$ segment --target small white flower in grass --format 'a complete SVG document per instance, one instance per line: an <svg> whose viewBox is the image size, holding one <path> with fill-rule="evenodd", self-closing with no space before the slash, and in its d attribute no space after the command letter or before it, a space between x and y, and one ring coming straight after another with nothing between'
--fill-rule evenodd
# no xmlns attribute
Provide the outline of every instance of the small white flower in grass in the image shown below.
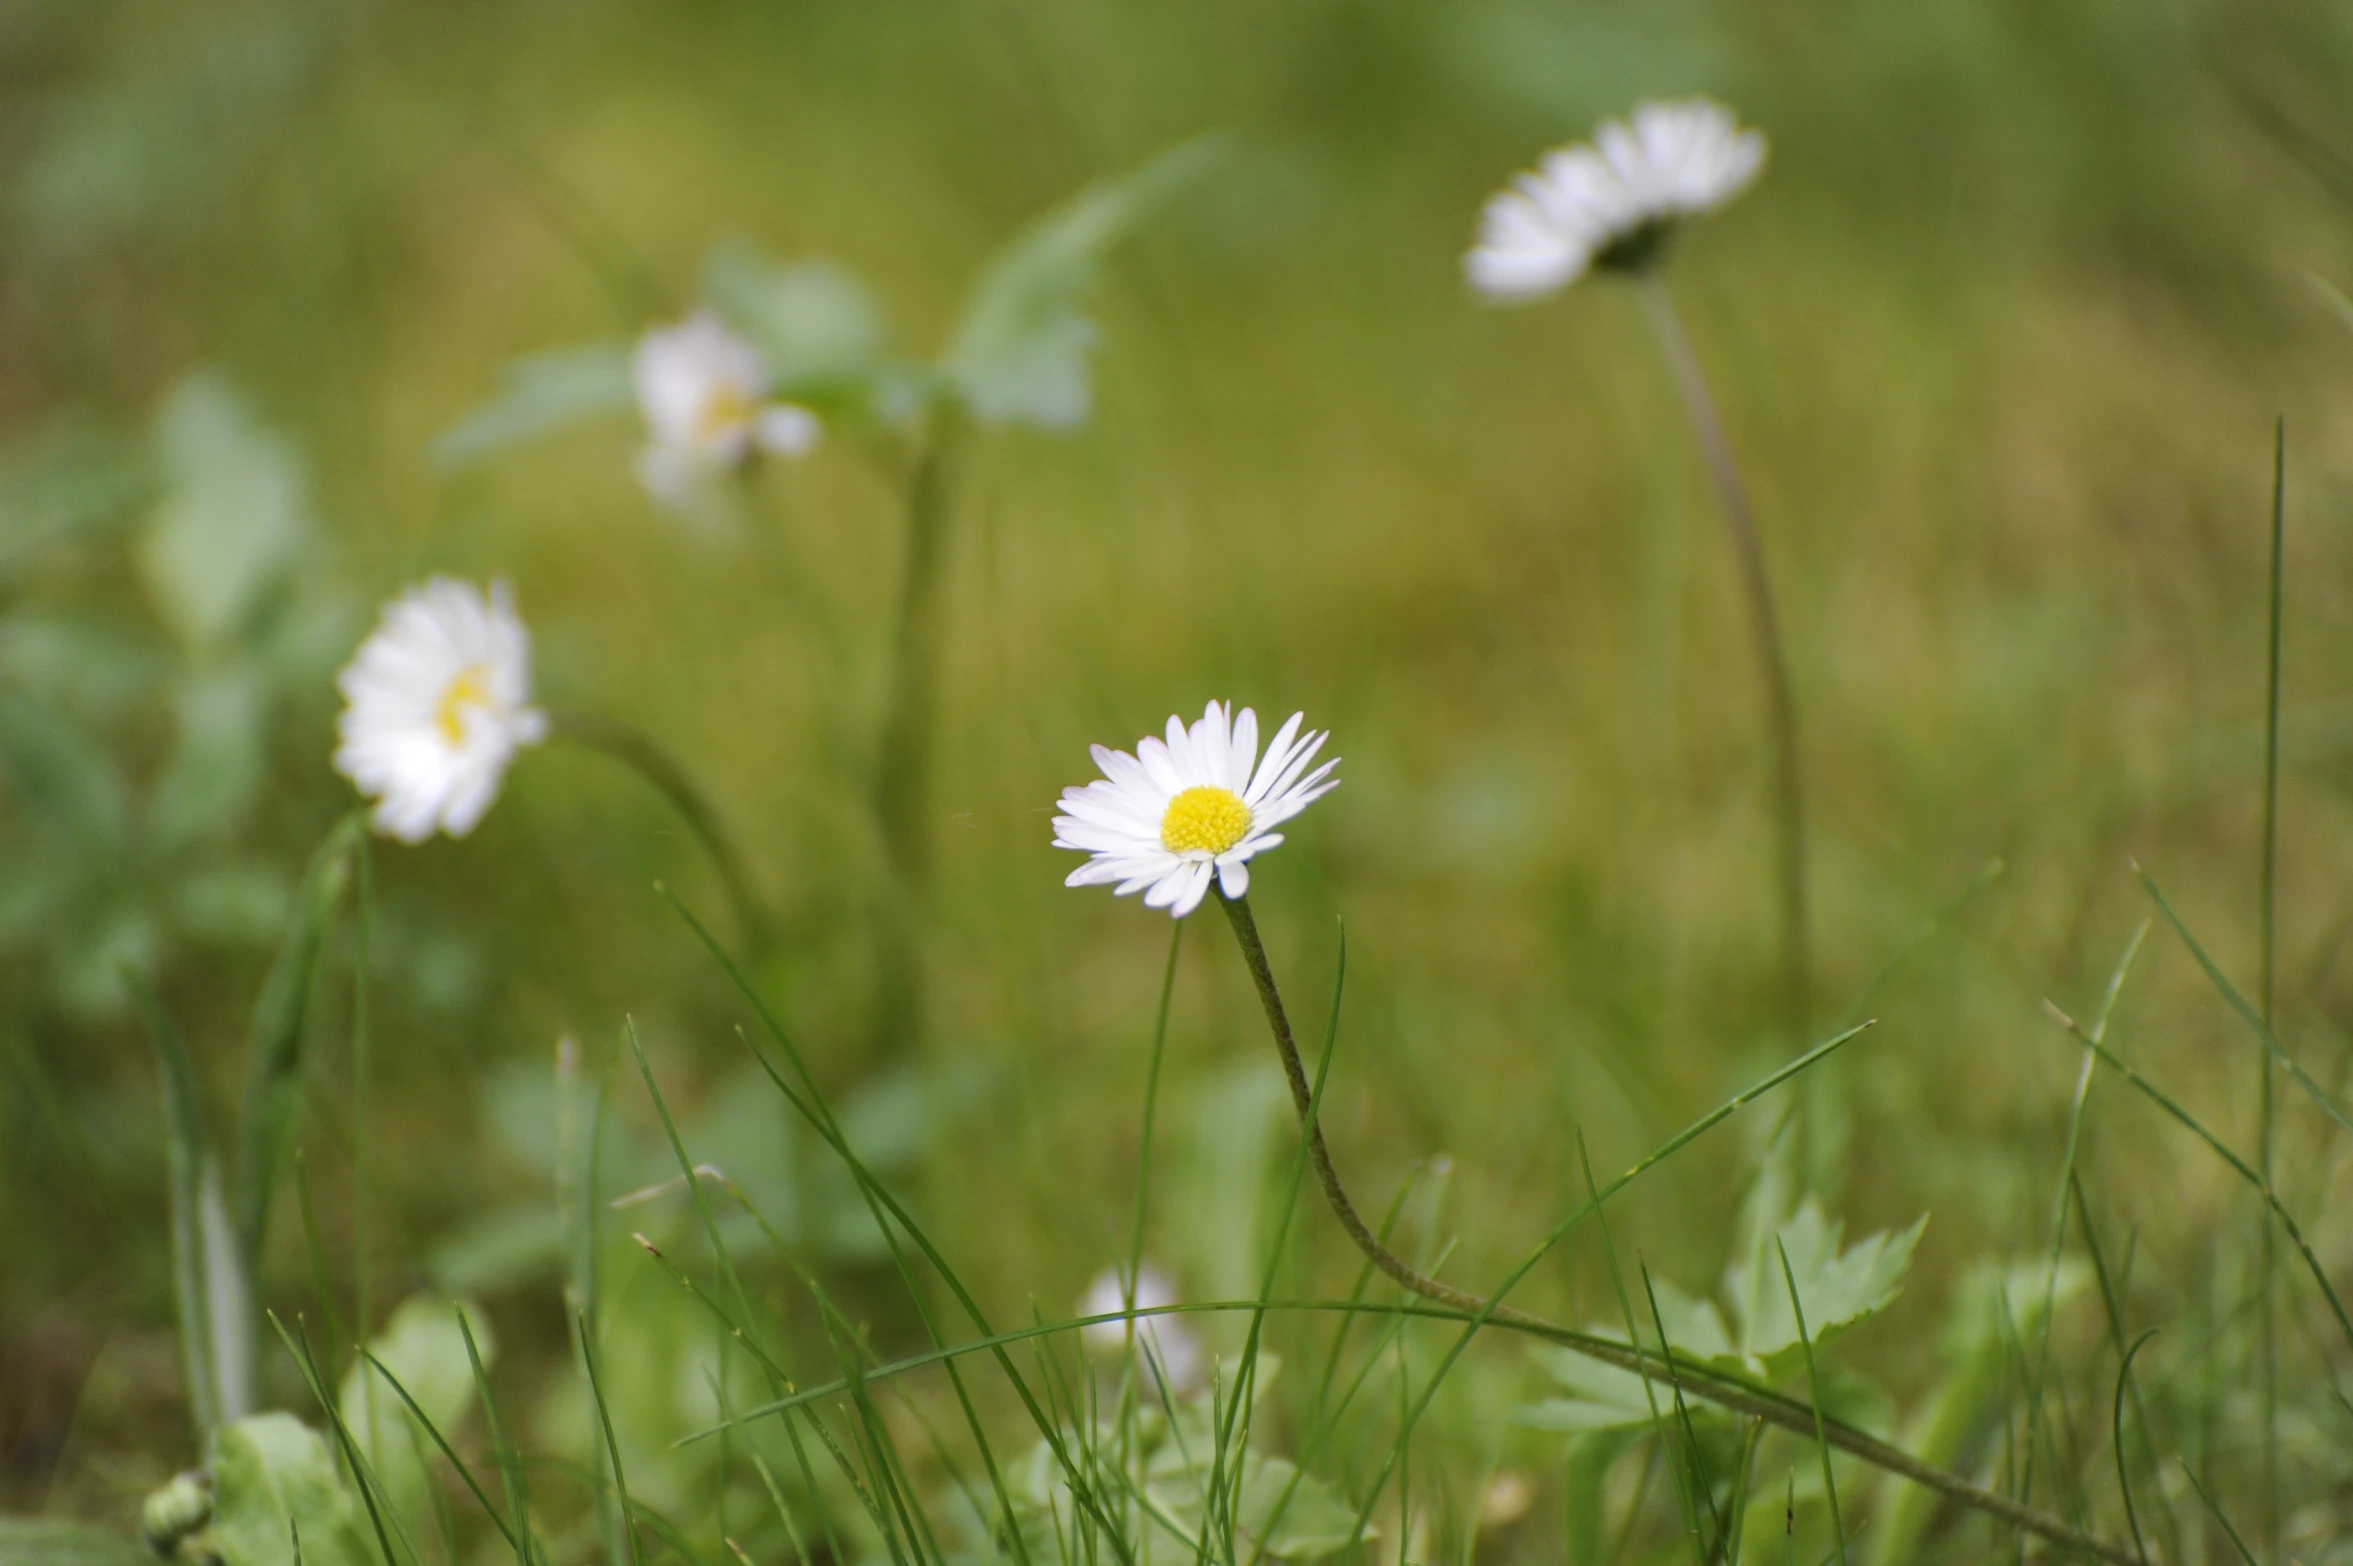
<svg viewBox="0 0 2353 1566"><path fill-rule="evenodd" d="M639 479L657 500L679 508L692 504L698 488L714 474L740 468L762 453L797 457L816 447L821 435L820 422L807 408L769 398L769 371L758 349L732 331L712 312L704 309L677 325L647 331L638 341L634 358L634 389L651 438L636 462Z"/></svg>
<svg viewBox="0 0 2353 1566"><path fill-rule="evenodd" d="M1258 722L1253 710L1213 701L1189 729L1178 716L1169 718L1165 739L1145 737L1133 755L1097 744L1091 752L1104 778L1063 792L1053 846L1087 852L1092 858L1065 880L1071 886L1113 883L1118 896L1143 891L1145 903L1181 918L1198 906L1214 878L1227 898L1239 898L1247 891L1249 858L1284 841L1273 829L1334 787L1337 758L1307 770L1329 735L1321 731L1301 732L1302 714L1292 714L1258 757Z"/></svg>
<svg viewBox="0 0 2353 1566"><path fill-rule="evenodd" d="M1484 208L1478 242L1464 257L1465 276L1477 292L1498 303L1529 302L1568 285L1591 269L1638 270L1650 263L1679 220L1723 206L1752 182L1764 163L1766 148L1761 132L1740 129L1730 112L1703 97L1674 102L1645 101L1624 121L1604 121L1591 141L1547 152L1536 171L1519 175Z"/></svg>
<svg viewBox="0 0 2353 1566"><path fill-rule="evenodd" d="M1135 1351L1146 1375L1165 1380L1171 1394L1186 1392L1198 1384L1204 1358L1202 1345L1181 1316L1163 1315L1133 1321ZM1122 1269L1106 1269L1091 1282L1077 1309L1083 1317L1118 1315L1128 1310ZM1138 1311L1162 1309L1179 1303L1173 1281L1156 1267L1146 1263L1136 1279L1133 1306ZM1081 1329L1082 1339L1089 1350L1106 1355L1118 1354L1129 1342L1130 1322L1125 1319L1095 1322Z"/></svg>
<svg viewBox="0 0 2353 1566"><path fill-rule="evenodd" d="M464 836L487 811L517 750L544 737L548 720L530 701L530 641L503 580L486 592L470 582L439 575L394 599L336 681L347 703L339 719L334 766L374 802L375 829L405 842L421 842L437 831Z"/></svg>

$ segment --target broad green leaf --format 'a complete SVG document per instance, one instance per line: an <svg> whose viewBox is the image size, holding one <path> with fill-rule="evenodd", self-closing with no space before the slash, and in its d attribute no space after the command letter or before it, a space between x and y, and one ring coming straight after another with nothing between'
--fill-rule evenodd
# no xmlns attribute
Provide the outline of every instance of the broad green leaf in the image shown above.
<svg viewBox="0 0 2353 1566"><path fill-rule="evenodd" d="M446 468L462 467L507 447L580 421L630 410L634 405L631 348L624 343L600 343L551 351L515 361L508 369L505 386L496 398L438 437L430 448L434 461Z"/></svg>
<svg viewBox="0 0 2353 1566"><path fill-rule="evenodd" d="M1843 1225L1826 1217L1818 1203L1809 1197L1779 1232L1804 1310L1806 1328L1817 1350L1893 1302L1926 1221L1925 1215L1904 1230L1875 1233L1842 1250ZM1737 1355L1732 1364L1771 1382L1782 1382L1803 1368L1803 1348L1787 1291L1749 1290L1745 1267L1734 1267L1727 1282L1736 1298L1755 1301L1754 1313L1741 1321Z"/></svg>
<svg viewBox="0 0 2353 1566"><path fill-rule="evenodd" d="M1654 1405L1646 1392L1642 1376L1565 1349L1537 1349L1534 1354L1560 1384L1567 1394L1514 1408L1512 1422L1525 1427L1563 1433L1585 1433L1618 1430L1650 1431L1655 1421Z"/></svg>
<svg viewBox="0 0 2353 1566"><path fill-rule="evenodd" d="M1090 407L1088 356L1100 333L1080 307L1106 253L1171 193L1200 174L1211 161L1214 143L1199 139L1163 153L1124 179L1098 184L1033 223L983 268L963 311L940 367L952 386L979 420L1067 428L1084 422Z"/></svg>
<svg viewBox="0 0 2353 1566"><path fill-rule="evenodd" d="M312 533L307 474L291 444L263 424L237 391L215 376L199 374L180 381L159 415L156 436L163 494L138 553L148 585L166 621L192 650L203 651L224 643L243 629L262 599L290 568Z"/></svg>
<svg viewBox="0 0 2353 1566"><path fill-rule="evenodd" d="M368 1351L446 1439L474 1401L475 1386L463 1335L454 1313L463 1308L487 1370L495 1354L488 1323L477 1308L430 1296L415 1296L401 1303ZM401 1397L371 1366L357 1362L344 1374L338 1394L339 1410L390 1505L412 1536L419 1535L427 1475L420 1457L431 1441Z"/></svg>
<svg viewBox="0 0 2353 1566"><path fill-rule="evenodd" d="M1262 1548L1265 1554L1285 1560L1316 1560L1336 1553L1359 1541L1356 1529L1357 1511L1330 1485L1311 1475L1304 1475L1288 1460L1247 1451L1242 1454L1239 1493L1233 1500L1232 1520L1243 1559ZM1155 1474L1146 1492L1191 1535L1200 1529L1206 1513L1212 1445L1191 1447L1192 1463L1180 1465L1175 1472ZM1157 1455L1165 1456L1175 1449L1172 1442Z"/></svg>
<svg viewBox="0 0 2353 1566"><path fill-rule="evenodd" d="M176 745L155 783L148 810L148 835L153 852L169 856L196 844L225 836L243 821L256 799L266 766L267 694L256 674L248 667L230 665L197 674L183 682L176 694L178 732Z"/></svg>
<svg viewBox="0 0 2353 1566"><path fill-rule="evenodd" d="M560 1273L565 1261L565 1236L561 1218L545 1200L475 1214L435 1244L425 1259L425 1272L439 1287L455 1292L500 1292Z"/></svg>
<svg viewBox="0 0 2353 1566"><path fill-rule="evenodd" d="M790 395L796 383L829 381L859 374L883 355L886 331L879 307L865 286L847 269L828 259L810 258L779 266L742 240L728 240L716 246L705 264L704 284L711 303L728 323L762 351L778 395Z"/></svg>
<svg viewBox="0 0 2353 1566"><path fill-rule="evenodd" d="M224 1566L360 1566L383 1566L365 1537L358 1501L344 1485L322 1436L287 1413L259 1414L224 1427L215 1436L210 1464L215 1486L214 1540Z"/></svg>
<svg viewBox="0 0 2353 1566"><path fill-rule="evenodd" d="M136 1538L72 1521L0 1516L0 1566L156 1566L156 1559Z"/></svg>

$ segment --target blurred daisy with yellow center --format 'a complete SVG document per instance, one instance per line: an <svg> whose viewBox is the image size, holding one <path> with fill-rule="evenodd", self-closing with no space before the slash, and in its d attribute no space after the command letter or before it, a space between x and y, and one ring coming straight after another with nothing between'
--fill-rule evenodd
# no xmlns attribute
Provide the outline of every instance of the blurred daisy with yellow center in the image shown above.
<svg viewBox="0 0 2353 1566"><path fill-rule="evenodd" d="M1292 714L1260 755L1255 711L1211 701L1201 719L1188 727L1179 716L1169 718L1165 738L1145 737L1134 754L1097 745L1090 752L1104 777L1062 793L1053 846L1089 853L1090 860L1067 877L1067 886L1113 883L1118 896L1142 891L1145 903L1181 918L1200 904L1213 879L1227 898L1240 898L1248 891L1248 860L1284 840L1274 829L1339 784L1331 775L1338 758L1312 765L1329 734L1302 730L1303 714Z"/></svg>
<svg viewBox="0 0 2353 1566"><path fill-rule="evenodd" d="M1626 121L1605 120L1590 141L1545 153L1536 171L1520 175L1485 205L1477 243L1464 257L1465 276L1476 292L1496 303L1526 303L1565 287L1592 269L1639 272L1652 263L1680 220L1721 207L1745 189L1762 169L1766 150L1761 132L1741 129L1730 112L1704 97L1672 102L1648 101L1637 106Z"/></svg>
<svg viewBox="0 0 2353 1566"><path fill-rule="evenodd" d="M439 831L464 836L486 814L517 751L545 737L547 717L530 703L530 642L504 582L494 582L487 593L473 583L439 575L388 603L378 624L337 678L347 704L339 719L334 766L374 802L373 824L381 833L415 844Z"/></svg>
<svg viewBox="0 0 2353 1566"><path fill-rule="evenodd" d="M636 463L640 480L657 500L675 507L690 506L711 476L743 467L759 455L800 456L817 446L822 426L809 409L769 397L769 370L757 347L728 328L715 313L705 309L677 324L648 331L640 338L634 354L633 380L650 439Z"/></svg>

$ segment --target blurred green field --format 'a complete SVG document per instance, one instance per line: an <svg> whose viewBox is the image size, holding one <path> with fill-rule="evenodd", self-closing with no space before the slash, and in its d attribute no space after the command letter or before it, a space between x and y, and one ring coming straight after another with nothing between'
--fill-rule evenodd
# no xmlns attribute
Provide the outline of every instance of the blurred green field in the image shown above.
<svg viewBox="0 0 2353 1566"><path fill-rule="evenodd" d="M2151 909L2135 860L2242 988L2254 983L2258 927L2271 461L2280 418L2288 463L2277 1032L2324 1085L2353 1069L2353 336L2312 280L2353 289L2353 15L2282 3L1942 0L1899 6L1369 1L1156 10L1009 0L890 6L174 0L140 7L20 0L0 11L0 1509L130 1524L142 1494L194 1460L173 1338L163 1106L116 964L148 972L187 1035L224 1118L243 1072L243 1035L304 857L351 804L330 768L334 674L392 590L437 570L512 582L549 705L606 712L655 734L706 779L785 933L758 982L956 1267L1004 1323L1061 1316L1124 1253L1166 927L1131 901L1064 889L1051 803L1110 745L1214 698L1304 711L1342 757L1344 785L1258 865L1253 897L1303 1033L1318 1037L1344 924L1347 994L1325 1124L1370 1210L1420 1178L1400 1233L1485 1289L1585 1195L1578 1135L1605 1176L1798 1051L1774 1022L1773 854L1764 730L1729 558L1700 464L1633 298L1606 278L1524 312L1475 305L1461 285L1479 203L1541 150L1648 95L1708 91L1771 139L1758 186L1679 240L1673 280L1758 501L1789 631L1815 811L1816 943L1824 1025L1997 859L2004 868L1870 997L1876 1028L1821 1070L1811 1186L1853 1235L1930 1219L1902 1298L1840 1352L1892 1389L1907 1420L1942 1375L1939 1336L1963 1279L1981 1263L2041 1266L2081 1052L2040 1008L2084 1016ZM526 1438L585 1461L555 1210L559 1099L610 1082L600 1194L676 1171L622 1037L632 1017L693 1148L772 1199L884 1358L922 1334L846 1182L744 1058L745 1009L654 883L726 927L726 904L694 840L655 794L603 757L553 746L525 755L488 821L465 841L372 848L378 949L364 1231L354 1226L350 925L339 924L315 1014L297 1137L333 1296L372 1258L373 1315L427 1287L482 1302ZM816 456L763 468L734 524L696 525L657 512L633 480L628 416L585 422L454 472L428 451L519 359L685 312L709 250L727 238L855 270L886 306L893 347L937 352L976 269L1028 220L1088 184L1207 131L1226 134L1215 162L1110 257L1088 300L1102 338L1083 429L975 432L945 562L944 677L925 806L937 870L917 912L929 1023L918 1048L878 1058L867 1026L883 851L864 801L898 587L901 505L888 474L839 431ZM2261 1512L2250 1283L2261 1208L2229 1169L2110 1075L2095 1083L2077 1157L2165 1430L2229 1512ZM1196 1300L1248 1298L1271 1242L1269 1192L1290 1174L1290 1106L1222 918L1189 920L1173 998L1148 1248ZM190 642L160 604L146 538L231 388L307 477L306 523L250 645ZM643 1227L692 1270L710 1262L676 1195L613 1216L602 1250L604 1348L634 1482L675 1517L743 1506L709 1449L669 1443L711 1421L710 1322L625 1239ZM1513 1426L1511 1409L1544 1395L1525 1349L1482 1342L1436 1404L1408 1485L1434 1520L1476 1509L1489 1464L1528 1476L1537 1503L1476 1546L1478 1559L1561 1560L1563 1442ZM2243 1151L2253 1145L2260 1047L2161 923L2123 994L2110 1042ZM2346 1364L2328 1309L2291 1258L2280 1271L2286 1550L2302 1561L2349 1560ZM1609 1210L1620 1253L1704 1291L1728 1256L1770 1115L1747 1114L1639 1184ZM2353 1277L2342 1140L2284 1087L2279 1190L2333 1278ZM2054 1326L2060 1443L2104 1451L2117 1355L2087 1288ZM152 808L212 700L255 703L249 764L175 836ZM1571 1323L1617 1322L1608 1271L1588 1234L1525 1286L1523 1302ZM1311 1198L1293 1229L1295 1293L1344 1293L1357 1260ZM283 1184L264 1300L316 1313L311 1261ZM2232 1559L2167 1463L2170 1559ZM1383 1515L1375 1558L1452 1559L1453 1522ZM2119 1536L2111 1456L2066 1503ZM800 1341L823 1343L780 1269L754 1279ZM1983 1433L1960 1465L2001 1487L2011 1446ZM1989 1535L1946 1514L1947 1560L1990 1558ZM314 1417L273 1342L270 1402ZM1274 1346L1304 1365L1321 1324L1276 1321ZM580 1077L555 1073L558 1039L577 1041Z"/></svg>

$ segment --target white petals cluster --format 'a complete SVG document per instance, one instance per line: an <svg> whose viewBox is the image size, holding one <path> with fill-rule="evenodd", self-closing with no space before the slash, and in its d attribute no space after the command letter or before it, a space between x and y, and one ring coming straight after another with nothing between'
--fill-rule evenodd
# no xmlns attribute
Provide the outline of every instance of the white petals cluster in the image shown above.
<svg viewBox="0 0 2353 1566"><path fill-rule="evenodd" d="M463 837L486 814L517 751L546 735L546 715L530 705L530 642L504 581L494 582L487 593L471 582L440 575L394 599L336 681L348 705L339 717L334 766L374 802L375 829L405 842L419 843L437 831Z"/></svg>
<svg viewBox="0 0 2353 1566"><path fill-rule="evenodd" d="M711 477L743 466L761 453L797 457L815 448L822 434L817 415L797 405L770 399L768 369L759 349L729 329L714 312L703 309L679 324L647 331L636 345L633 366L634 390L650 436L636 463L639 479L656 500L680 509L691 505Z"/></svg>
<svg viewBox="0 0 2353 1566"><path fill-rule="evenodd" d="M1170 1277L1147 1262L1136 1277L1131 1308L1122 1270L1106 1269L1093 1280L1078 1305L1078 1314L1085 1317L1121 1315L1124 1319L1094 1322L1080 1329L1083 1341L1091 1351L1108 1355L1118 1353L1132 1341L1143 1375L1164 1384L1172 1396L1187 1392L1199 1384L1206 1357L1200 1340L1179 1315L1165 1315L1135 1319L1125 1317L1124 1312L1165 1309L1178 1303L1178 1294Z"/></svg>
<svg viewBox="0 0 2353 1566"><path fill-rule="evenodd" d="M1118 896L1143 891L1145 903L1181 918L1199 905L1214 877L1228 899L1245 895L1250 857L1284 841L1273 829L1337 785L1336 758L1308 770L1329 734L1302 730L1303 714L1293 713L1258 757L1258 721L1253 710L1213 701L1190 728L1177 716L1169 718L1165 738L1145 737L1133 755L1096 744L1090 752L1104 777L1062 794L1053 846L1089 853L1091 859L1066 879L1068 886L1114 883Z"/></svg>
<svg viewBox="0 0 2353 1566"><path fill-rule="evenodd" d="M1519 175L1484 208L1478 242L1464 257L1465 276L1479 294L1499 303L1528 302L1570 284L1594 266L1614 264L1679 220L1722 206L1752 183L1766 159L1762 133L1739 128L1731 112L1703 97L1673 102L1648 101L1636 107L1627 121L1604 121L1591 141L1549 151L1534 172Z"/></svg>

